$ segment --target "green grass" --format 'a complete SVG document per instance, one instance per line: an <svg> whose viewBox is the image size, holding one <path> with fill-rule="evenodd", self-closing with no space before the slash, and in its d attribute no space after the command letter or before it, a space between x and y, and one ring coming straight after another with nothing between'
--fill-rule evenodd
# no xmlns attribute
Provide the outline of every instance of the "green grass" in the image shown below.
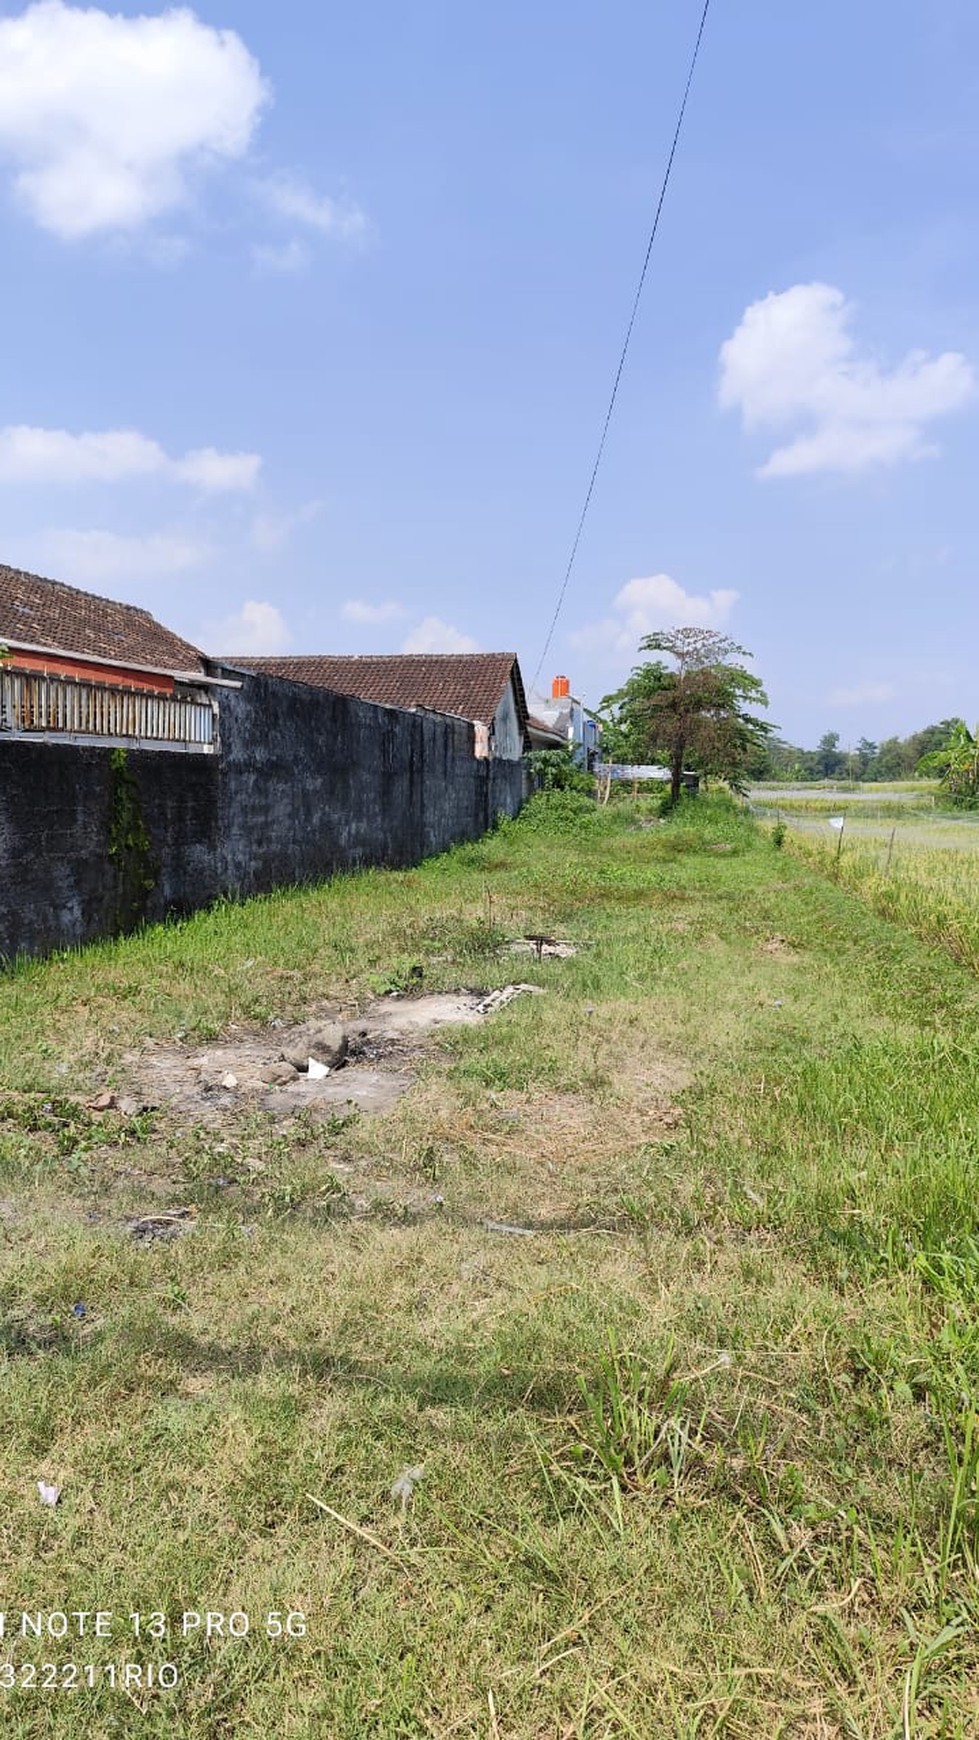
<svg viewBox="0 0 979 1740"><path fill-rule="evenodd" d="M409 872L372 872L213 911L121 942L14 969L0 983L0 1541L5 1612L112 1609L113 1640L0 1641L0 1661L174 1662L178 1689L2 1690L5 1732L21 1740L91 1736L506 1736L511 1739L973 1736L978 1731L979 1159L973 1067L979 992L971 961L927 940L907 912L879 913L860 882L784 849L724 799L700 799L661 825L624 802L599 812L557 795L486 838ZM362 1005L379 989L495 987L518 976L542 986L480 1027L442 1034L405 1099L388 1116L277 1128L262 1114L239 1114L217 1131L154 1115L93 1114L82 1102L105 1084L124 1085L140 1045L297 1019L322 998ZM125 1231L130 1216L177 1205L194 1210L186 1237L138 1244ZM248 1638L181 1636L180 1615L209 1609L250 1614ZM507 940L537 930L576 941L571 960L511 955ZM125 1638L135 1611L165 1614L166 1640ZM268 1638L267 1614L303 1612L304 1636ZM39 1504L36 1480L63 1487L56 1510ZM403 1469L424 1469L410 1491L393 1489Z"/></svg>

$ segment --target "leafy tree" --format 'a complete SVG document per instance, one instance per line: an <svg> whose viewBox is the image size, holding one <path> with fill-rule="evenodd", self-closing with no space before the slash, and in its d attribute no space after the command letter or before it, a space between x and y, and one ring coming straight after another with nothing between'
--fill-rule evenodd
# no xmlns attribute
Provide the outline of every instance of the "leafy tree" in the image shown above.
<svg viewBox="0 0 979 1740"><path fill-rule="evenodd" d="M635 668L625 686L614 694L604 697L600 705L603 720L601 741L603 758L608 761L629 764L640 764L650 760L647 723L653 697L660 689L665 668L662 664L647 664Z"/></svg>
<svg viewBox="0 0 979 1740"><path fill-rule="evenodd" d="M943 785L953 804L968 808L979 807L979 725L973 735L963 721L955 720L947 740L929 752L919 761L916 771L920 774L939 774Z"/></svg>
<svg viewBox="0 0 979 1740"><path fill-rule="evenodd" d="M686 627L649 635L640 642L640 651L665 654L674 661L672 668L660 659L635 667L624 688L603 699L602 708L609 716L603 739L607 751L617 759L639 762L664 761L670 768L670 802L678 802L685 768L727 780L735 790L743 789L747 777L763 760L773 727L746 709L768 704L761 681L736 660L750 655L732 640L712 630Z"/></svg>
<svg viewBox="0 0 979 1740"><path fill-rule="evenodd" d="M838 732L829 731L825 733L818 743L815 754L818 771L816 778L832 778L838 776L844 769L846 757L839 749L840 736Z"/></svg>
<svg viewBox="0 0 979 1740"><path fill-rule="evenodd" d="M858 766L858 778L862 780L873 779L875 775L875 771L879 752L879 744L862 737L857 744L856 754Z"/></svg>
<svg viewBox="0 0 979 1740"><path fill-rule="evenodd" d="M769 740L765 750L766 765L764 771L759 777L785 781L809 777L804 763L809 753L773 735Z"/></svg>
<svg viewBox="0 0 979 1740"><path fill-rule="evenodd" d="M915 762L907 748L906 741L894 736L882 741L879 747L875 767L874 778L885 781L894 781L909 777L913 773Z"/></svg>

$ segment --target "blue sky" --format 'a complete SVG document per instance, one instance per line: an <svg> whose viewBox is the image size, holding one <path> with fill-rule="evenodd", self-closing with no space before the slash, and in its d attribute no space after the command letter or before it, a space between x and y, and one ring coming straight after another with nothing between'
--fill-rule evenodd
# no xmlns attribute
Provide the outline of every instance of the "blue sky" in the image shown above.
<svg viewBox="0 0 979 1740"><path fill-rule="evenodd" d="M0 395L0 559L143 605L211 652L516 649L528 683L539 661L591 466L700 14L700 3L412 4L211 3L169 12L121 2L111 9L0 3L0 228L4 340ZM832 727L849 743L976 711L979 406L979 15L971 0L787 6L783 0L714 0L687 120L593 507L542 680L564 671L590 702L625 679L642 632L693 620L721 627L752 651L784 734L807 743Z"/></svg>

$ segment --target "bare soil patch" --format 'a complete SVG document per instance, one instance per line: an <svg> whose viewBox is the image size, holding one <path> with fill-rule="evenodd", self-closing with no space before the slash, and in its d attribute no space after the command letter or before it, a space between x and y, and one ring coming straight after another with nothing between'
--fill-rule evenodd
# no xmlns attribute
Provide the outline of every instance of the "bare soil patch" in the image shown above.
<svg viewBox="0 0 979 1740"><path fill-rule="evenodd" d="M786 960L794 960L798 958L798 950L780 934L776 933L769 936L762 944L762 952L771 957Z"/></svg>
<svg viewBox="0 0 979 1740"><path fill-rule="evenodd" d="M149 1043L133 1061L134 1110L164 1106L201 1124L220 1123L238 1109L257 1106L283 1120L302 1110L327 1117L352 1108L367 1113L388 1112L414 1083L411 1061L423 1052L428 1035L442 1026L478 1024L521 994L539 993L539 987L517 984L489 993L472 990L407 998L392 995L373 1002L360 1016L344 1021L348 1051L342 1064L323 1073L298 1071L283 1059L316 1051L316 1034L324 1017L334 1023L338 1012L334 1004L318 1012L318 1016L296 1027L271 1027L258 1032L228 1032L219 1043L202 1048L183 1043Z"/></svg>

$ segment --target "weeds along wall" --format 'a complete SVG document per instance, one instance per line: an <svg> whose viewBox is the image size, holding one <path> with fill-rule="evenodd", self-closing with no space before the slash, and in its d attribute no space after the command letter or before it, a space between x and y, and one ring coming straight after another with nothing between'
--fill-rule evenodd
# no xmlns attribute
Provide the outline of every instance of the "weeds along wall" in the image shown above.
<svg viewBox="0 0 979 1740"><path fill-rule="evenodd" d="M221 895L250 895L362 865L404 866L487 831L500 813L515 815L525 792L521 763L474 759L472 726L437 714L404 712L269 677L248 674L238 690L221 691L220 753L205 755L0 740L0 957L41 953L200 908Z"/></svg>

